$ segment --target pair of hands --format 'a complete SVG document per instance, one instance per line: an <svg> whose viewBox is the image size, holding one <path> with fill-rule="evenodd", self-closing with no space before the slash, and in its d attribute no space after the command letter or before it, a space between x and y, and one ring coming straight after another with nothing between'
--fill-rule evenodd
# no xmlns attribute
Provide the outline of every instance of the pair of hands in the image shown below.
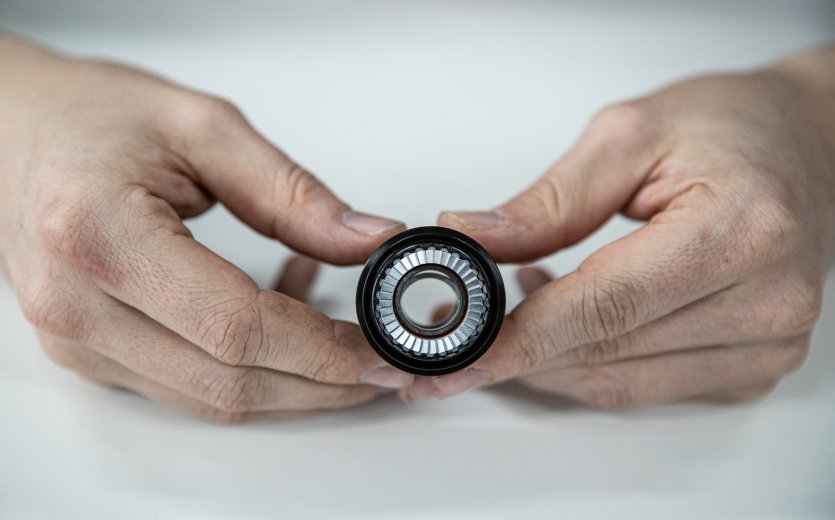
<svg viewBox="0 0 835 520"><path fill-rule="evenodd" d="M236 421L259 415L356 405L394 388L405 398L447 397L482 385L516 379L532 387L602 407L630 406L694 397L741 399L760 395L802 362L821 303L821 289L831 260L835 230L835 76L835 50L818 51L752 74L698 78L601 111L574 147L529 188L492 212L443 212L438 223L471 234L501 262L529 262L583 239L616 212L649 222L642 229L594 253L576 271L554 280L536 268L521 269L518 278L528 296L507 318L499 338L487 354L469 369L438 378L416 378L385 365L367 345L357 325L330 319L302 302L316 265L304 258L290 262L276 292L259 288L251 278L195 241L181 220L205 212L216 199L253 228L314 259L337 264L362 263L383 240L404 229L401 223L355 211L251 128L232 105L118 65L68 59L0 37L0 58L11 73L0 84L0 254L23 310L49 357L89 378L131 390L192 413L222 421Z"/></svg>

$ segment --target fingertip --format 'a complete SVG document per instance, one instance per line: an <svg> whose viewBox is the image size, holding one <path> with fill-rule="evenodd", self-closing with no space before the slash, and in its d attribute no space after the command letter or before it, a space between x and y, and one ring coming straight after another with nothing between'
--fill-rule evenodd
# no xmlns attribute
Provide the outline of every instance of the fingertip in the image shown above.
<svg viewBox="0 0 835 520"><path fill-rule="evenodd" d="M312 281L316 278L320 268L321 263L317 260L303 255L292 255L285 263L283 274L289 276L301 278L305 280Z"/></svg>
<svg viewBox="0 0 835 520"><path fill-rule="evenodd" d="M320 220L314 229L309 229L306 234L302 229L291 245L299 252L324 262L335 265L352 265L364 263L383 242L406 229L405 223L351 210L346 210L341 216L326 222Z"/></svg>
<svg viewBox="0 0 835 520"><path fill-rule="evenodd" d="M398 397L405 403L410 403L436 397L438 392L437 383L437 378L422 376L417 376L410 387L403 389L398 392Z"/></svg>
<svg viewBox="0 0 835 520"><path fill-rule="evenodd" d="M505 262L528 261L533 260L543 255L534 237L532 242L529 231L526 227L512 220L503 212L493 211L445 211L440 214L437 221L439 226L445 227L459 231L471 237L484 247L497 262Z"/></svg>
<svg viewBox="0 0 835 520"><path fill-rule="evenodd" d="M528 296L550 282L553 278L547 271L542 268L534 266L525 266L516 271L516 278L525 296Z"/></svg>
<svg viewBox="0 0 835 520"><path fill-rule="evenodd" d="M381 244L390 238L406 229L405 223L384 217L348 209L340 214L337 225L332 232L328 241L315 245L315 255L323 260L336 265L350 265L364 263Z"/></svg>
<svg viewBox="0 0 835 520"><path fill-rule="evenodd" d="M360 376L360 382L369 385L392 390L404 389L410 387L414 382L414 376L387 365L381 365L367 371Z"/></svg>
<svg viewBox="0 0 835 520"><path fill-rule="evenodd" d="M300 301L306 302L310 288L314 283L320 268L320 263L316 260L312 258L300 255L293 255L286 261L274 286L275 290Z"/></svg>
<svg viewBox="0 0 835 520"><path fill-rule="evenodd" d="M354 232L367 237L375 237L383 235L388 236L399 230L405 229L405 224L402 222L371 214L352 210L347 210L341 214L341 221L344 226Z"/></svg>
<svg viewBox="0 0 835 520"><path fill-rule="evenodd" d="M487 385L491 380L491 375L488 371L481 368L473 367L469 367L462 370L438 379L435 381L436 389L435 395L440 399L445 399Z"/></svg>
<svg viewBox="0 0 835 520"><path fill-rule="evenodd" d="M445 211L440 214L438 219L439 225L455 228L465 232L474 232L490 230L503 226L506 222L505 216L495 211Z"/></svg>

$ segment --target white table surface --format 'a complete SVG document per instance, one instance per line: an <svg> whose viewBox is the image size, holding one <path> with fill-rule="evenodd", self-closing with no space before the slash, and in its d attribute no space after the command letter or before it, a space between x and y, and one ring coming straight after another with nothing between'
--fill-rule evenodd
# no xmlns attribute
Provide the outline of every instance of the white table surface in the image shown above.
<svg viewBox="0 0 835 520"><path fill-rule="evenodd" d="M512 386L407 406L390 397L356 409L288 421L224 427L192 419L130 394L96 387L51 364L41 352L6 282L0 283L0 518L499 518L835 518L835 280L830 278L825 306L808 362L762 402L738 406L680 404L614 413L571 407ZM105 56L136 64L235 101L258 127L360 209L401 217L413 226L433 223L439 209L490 207L523 186L568 147L597 108L689 74L752 67L835 36L835 1L775 1L645 2L592 1L270 2L65 1L1 0L0 25L72 52ZM191 224L197 237L266 284L288 251L281 245L261 239L217 208ZM328 268L316 289L317 301L336 317L354 319L352 304L359 268ZM566 273L591 251L635 226L616 219L591 239L544 262L554 270ZM511 305L519 301L518 289L511 287Z"/></svg>

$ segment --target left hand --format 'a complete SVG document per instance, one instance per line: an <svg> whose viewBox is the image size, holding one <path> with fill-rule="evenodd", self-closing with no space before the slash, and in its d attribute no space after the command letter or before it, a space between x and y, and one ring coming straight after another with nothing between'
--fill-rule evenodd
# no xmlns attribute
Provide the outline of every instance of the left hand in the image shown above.
<svg viewBox="0 0 835 520"><path fill-rule="evenodd" d="M517 378L536 389L565 395L596 407L617 408L690 398L741 399L761 395L804 361L811 330L820 313L824 280L832 257L835 228L835 101L832 97L835 48L751 74L704 77L683 82L646 97L613 106L597 115L577 144L528 189L491 212L443 212L438 224L466 232L484 245L498 261L531 261L582 240L616 212L649 222L637 231L595 252L575 271L552 281L540 271L525 270L519 276L531 294L507 317L500 336L487 354L468 369L431 380L421 379L408 391L412 398L434 395L447 397L478 386Z"/></svg>

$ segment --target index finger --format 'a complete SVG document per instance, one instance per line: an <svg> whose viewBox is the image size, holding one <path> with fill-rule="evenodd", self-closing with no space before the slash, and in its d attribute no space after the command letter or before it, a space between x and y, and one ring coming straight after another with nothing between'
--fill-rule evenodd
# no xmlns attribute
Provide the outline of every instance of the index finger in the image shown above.
<svg viewBox="0 0 835 520"><path fill-rule="evenodd" d="M728 244L736 238L736 219L721 219L708 216L702 209L716 203L715 195L705 188L695 187L643 228L597 251L575 271L550 283L527 298L507 317L501 333L487 354L471 367L479 376L462 372L437 379L441 398L468 389L472 382L499 382L530 371L565 352L593 343L617 337L686 305L727 287L739 279L746 267L743 259L730 257Z"/></svg>
<svg viewBox="0 0 835 520"><path fill-rule="evenodd" d="M390 387L402 387L412 382L412 376L385 365L368 346L357 325L332 320L309 306L274 291L261 290L248 275L195 241L169 205L143 188L133 187L129 192L113 198L122 202L114 217L104 219L86 209L63 224L72 238L57 242L67 259L89 275L100 288L117 299L139 310L226 364L264 367L295 374L317 381L344 384L367 382ZM370 372L376 375L370 380L363 375Z"/></svg>

